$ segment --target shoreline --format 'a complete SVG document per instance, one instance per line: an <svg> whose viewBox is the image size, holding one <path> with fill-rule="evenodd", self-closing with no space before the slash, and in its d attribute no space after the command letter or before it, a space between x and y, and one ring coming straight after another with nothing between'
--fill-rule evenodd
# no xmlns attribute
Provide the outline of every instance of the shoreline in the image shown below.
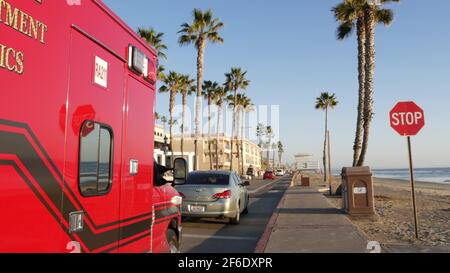
<svg viewBox="0 0 450 273"><path fill-rule="evenodd" d="M379 177L373 176L374 181L377 180L381 182L381 181L385 180L390 181L394 181L398 183L410 183L410 180L408 179L391 178L387 177ZM437 186L442 185L450 187L450 182L442 182L428 181L415 179L415 184L426 184L424 185L432 184Z"/></svg>

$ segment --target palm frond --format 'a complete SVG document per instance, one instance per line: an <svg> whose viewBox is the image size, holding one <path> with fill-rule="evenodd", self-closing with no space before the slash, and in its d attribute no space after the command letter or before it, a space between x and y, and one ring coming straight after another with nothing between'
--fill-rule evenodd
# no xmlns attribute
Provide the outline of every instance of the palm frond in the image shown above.
<svg viewBox="0 0 450 273"><path fill-rule="evenodd" d="M392 10L390 9L378 9L376 13L377 22L386 25L384 26L388 26L393 22L394 18L394 14Z"/></svg>

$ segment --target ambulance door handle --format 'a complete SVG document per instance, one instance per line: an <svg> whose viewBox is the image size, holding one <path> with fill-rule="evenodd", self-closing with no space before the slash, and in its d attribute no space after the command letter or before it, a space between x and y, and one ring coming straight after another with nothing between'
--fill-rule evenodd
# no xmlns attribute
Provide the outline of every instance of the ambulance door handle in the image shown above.
<svg viewBox="0 0 450 273"><path fill-rule="evenodd" d="M137 160L132 159L131 161L130 159L130 176L134 176L138 175L139 165L139 161Z"/></svg>
<svg viewBox="0 0 450 273"><path fill-rule="evenodd" d="M78 212L73 212L69 214L69 227L70 233L78 233L83 231L84 229L84 212L82 211L76 211Z"/></svg>

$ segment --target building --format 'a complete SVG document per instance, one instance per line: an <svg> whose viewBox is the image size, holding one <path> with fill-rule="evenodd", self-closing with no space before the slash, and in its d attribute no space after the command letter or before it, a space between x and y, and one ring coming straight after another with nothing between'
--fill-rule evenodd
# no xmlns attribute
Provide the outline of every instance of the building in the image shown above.
<svg viewBox="0 0 450 273"><path fill-rule="evenodd" d="M227 137L223 135L219 136L218 146L216 151L216 136L211 136L210 142L208 142L208 135L202 135L199 140L199 145L198 150L200 157L198 161L199 166L198 167L199 170L206 170L215 169L218 163L218 169L227 170L231 168L231 138ZM251 166L258 170L261 168L261 150L259 146L248 140L243 140L243 149L244 169L244 173L246 173L247 169ZM191 136L184 139L184 157L188 162L189 168L193 169L195 162L195 136ZM234 142L233 170L239 173L242 167L238 156L242 151L237 149L241 147L241 140ZM181 157L181 136L176 136L173 141L174 157Z"/></svg>
<svg viewBox="0 0 450 273"><path fill-rule="evenodd" d="M173 145L170 142L170 134L164 130L162 125L155 125L155 144L154 155L157 162L162 165L170 165L172 153L171 148L173 149L174 158L182 157L188 162L188 171L193 171L195 164L195 135L185 136L184 141L183 154L181 151L181 135L174 136ZM216 155L216 136L212 134L209 147L208 136L203 134L199 140L199 153L200 157L198 162L199 166L198 170L211 170L210 157L212 160L212 169L216 169L217 162L220 170L229 170L231 166L231 139L223 134L219 136L219 144L217 148L218 161ZM261 170L261 148L254 143L248 140L243 140L244 174L251 165L257 170ZM241 140L234 143L233 170L239 173L242 167L238 156L238 147L240 148ZM208 150L211 146L211 151ZM241 150L239 150L240 155Z"/></svg>
<svg viewBox="0 0 450 273"><path fill-rule="evenodd" d="M296 165L296 169L302 171L309 171L320 172L321 170L320 163L318 160L314 160L313 155L309 154L297 154L299 155L295 155Z"/></svg>

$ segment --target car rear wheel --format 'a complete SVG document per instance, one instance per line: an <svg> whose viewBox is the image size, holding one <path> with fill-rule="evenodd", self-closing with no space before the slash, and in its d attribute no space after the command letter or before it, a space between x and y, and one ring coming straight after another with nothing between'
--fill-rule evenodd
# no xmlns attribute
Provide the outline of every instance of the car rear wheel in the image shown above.
<svg viewBox="0 0 450 273"><path fill-rule="evenodd" d="M235 217L234 218L230 218L230 223L236 225L240 223L240 204L238 204L237 208L237 212Z"/></svg>
<svg viewBox="0 0 450 273"><path fill-rule="evenodd" d="M172 253L180 253L180 247L179 245L177 236L174 230L170 229L169 229L166 234L167 244L168 242L169 248L169 252Z"/></svg>

